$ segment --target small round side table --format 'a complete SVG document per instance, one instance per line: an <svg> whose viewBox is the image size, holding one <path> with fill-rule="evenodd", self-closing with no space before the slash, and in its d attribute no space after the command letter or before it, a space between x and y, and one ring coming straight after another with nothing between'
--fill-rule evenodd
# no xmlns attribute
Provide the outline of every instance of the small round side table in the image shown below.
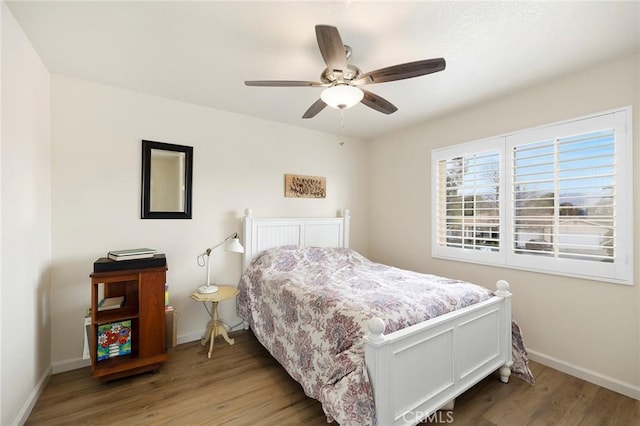
<svg viewBox="0 0 640 426"><path fill-rule="evenodd" d="M209 347L208 358L212 357L215 337L221 335L229 345L234 345L234 340L229 337L224 327L218 319L218 303L225 300L235 297L239 292L236 287L225 285L218 285L218 292L207 294L202 294L197 292L193 292L190 297L194 300L201 302L210 302L212 307L210 315L211 315L207 330L201 342L202 346L209 342L210 346Z"/></svg>

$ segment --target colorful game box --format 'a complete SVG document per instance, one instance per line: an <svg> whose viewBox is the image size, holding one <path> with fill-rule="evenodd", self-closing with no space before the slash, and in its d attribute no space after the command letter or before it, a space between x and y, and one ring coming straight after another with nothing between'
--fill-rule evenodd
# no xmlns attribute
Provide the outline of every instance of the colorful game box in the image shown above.
<svg viewBox="0 0 640 426"><path fill-rule="evenodd" d="M125 320L101 325L98 327L97 346L97 360L99 361L124 355L131 353L131 320Z"/></svg>

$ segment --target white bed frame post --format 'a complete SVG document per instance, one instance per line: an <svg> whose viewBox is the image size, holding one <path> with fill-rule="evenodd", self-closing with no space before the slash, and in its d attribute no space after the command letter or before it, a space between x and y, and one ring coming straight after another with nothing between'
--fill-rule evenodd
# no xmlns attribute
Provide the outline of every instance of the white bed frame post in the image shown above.
<svg viewBox="0 0 640 426"><path fill-rule="evenodd" d="M243 236L244 246L245 250L243 254L243 263L242 272L243 274L248 265L251 260L251 257L253 253L252 248L247 245L251 245L254 240L253 235L253 211L249 208L245 208L245 214L243 224L244 225Z"/></svg>
<svg viewBox="0 0 640 426"><path fill-rule="evenodd" d="M373 317L368 321L367 326L369 331L365 338L365 363L370 382L372 386L372 390L376 412L377 424L383 426L393 417L392 407L387 403L392 397L391 370L386 367L393 358L393 354L389 345L384 345L385 337L384 332L385 328L385 324L382 319ZM371 377L372 373L375 377Z"/></svg>
<svg viewBox="0 0 640 426"><path fill-rule="evenodd" d="M508 383L511 372L511 366L513 365L512 354L512 317L511 300L512 294L509 290L509 285L507 281L499 280L496 285L498 289L495 294L495 295L504 299L503 322L501 330L505 330L509 333L504 340L503 344L504 348L503 349L506 356L505 363L500 369L500 380L504 383Z"/></svg>
<svg viewBox="0 0 640 426"><path fill-rule="evenodd" d="M349 238L350 232L350 212L347 208L341 211L341 216L343 220L343 238L342 236L343 243L342 247L346 247L346 248L350 247L350 242Z"/></svg>

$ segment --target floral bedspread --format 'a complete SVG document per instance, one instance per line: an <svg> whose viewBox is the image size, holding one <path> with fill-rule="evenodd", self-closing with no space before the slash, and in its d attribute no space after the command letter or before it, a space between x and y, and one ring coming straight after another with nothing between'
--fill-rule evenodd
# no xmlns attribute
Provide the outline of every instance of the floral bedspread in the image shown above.
<svg viewBox="0 0 640 426"><path fill-rule="evenodd" d="M285 246L267 250L258 255L249 266L239 282L238 315L249 322L254 334L294 379L300 383L307 395L320 401L329 422L334 420L343 425L375 425L375 414L372 392L364 362L364 338L367 320L376 315L386 322L386 334L492 297L493 292L481 286L447 278L408 271L372 262L351 249ZM528 381L532 380L519 331L516 325L513 329L514 343L514 373Z"/></svg>

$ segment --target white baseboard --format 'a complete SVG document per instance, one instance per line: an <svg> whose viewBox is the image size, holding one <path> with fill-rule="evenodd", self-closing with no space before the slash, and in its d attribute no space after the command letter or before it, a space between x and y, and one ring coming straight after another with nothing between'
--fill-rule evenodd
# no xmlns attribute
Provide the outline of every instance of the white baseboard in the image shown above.
<svg viewBox="0 0 640 426"><path fill-rule="evenodd" d="M52 364L52 374L56 374L64 372L81 368L87 367L91 365L91 360L89 359L76 358L76 359L67 360L60 362Z"/></svg>
<svg viewBox="0 0 640 426"><path fill-rule="evenodd" d="M201 332L179 335L177 337L176 342L179 346L179 344L187 343L203 339L204 332L200 331ZM226 331L230 332L243 330L243 323L241 323L236 325L236 326Z"/></svg>
<svg viewBox="0 0 640 426"><path fill-rule="evenodd" d="M56 374L64 372L82 368L91 366L91 360L89 359L76 358L74 359L66 360L52 364L52 374ZM202 332L197 334L181 335L177 337L177 344L186 343L202 339Z"/></svg>
<svg viewBox="0 0 640 426"><path fill-rule="evenodd" d="M534 361L573 376L629 397L640 401L640 387L615 379L593 371L572 365L555 358L527 348L530 359Z"/></svg>
<svg viewBox="0 0 640 426"><path fill-rule="evenodd" d="M203 336L202 332L199 333L185 334L177 336L176 342L179 346L179 344L187 343L199 340L201 340Z"/></svg>
<svg viewBox="0 0 640 426"><path fill-rule="evenodd" d="M27 420L39 397L46 386L52 373L51 367L49 367L44 373L38 381L36 385L32 390L20 411L12 425L16 426L25 424Z"/></svg>
<svg viewBox="0 0 640 426"><path fill-rule="evenodd" d="M76 358L52 364L52 374L56 374L76 369L87 367L91 365L91 359L86 359ZM176 342L179 346L179 344L187 343L201 340L203 336L203 332L196 332L198 333L185 334L177 336ZM231 331L242 330L240 326Z"/></svg>

